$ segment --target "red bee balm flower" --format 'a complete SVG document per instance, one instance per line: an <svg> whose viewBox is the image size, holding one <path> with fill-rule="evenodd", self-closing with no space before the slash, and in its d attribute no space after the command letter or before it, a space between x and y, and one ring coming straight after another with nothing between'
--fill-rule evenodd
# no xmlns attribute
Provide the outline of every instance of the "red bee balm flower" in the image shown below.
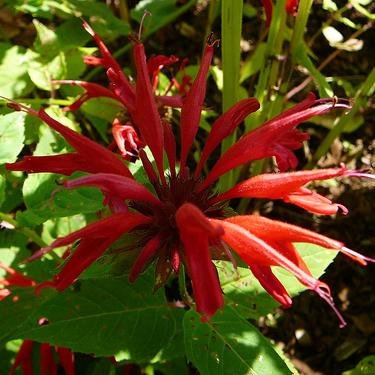
<svg viewBox="0 0 375 375"><path fill-rule="evenodd" d="M155 78L148 70L143 45L136 39L134 50L137 79L135 87L129 85L104 46L100 44L104 58L98 62L108 67L108 75L112 81L116 74L116 93L122 92L128 103L132 123L138 132L139 144L148 145L154 159L154 164L141 147L138 154L154 191L150 191L133 179L124 162L109 151L51 119L44 111L35 112L22 106L14 107L40 117L67 140L77 152L65 160L64 155L47 157L27 157L18 162L6 165L8 169L32 172L48 171L68 174L75 170L87 172L86 176L67 181L63 184L68 190L82 186L95 186L103 191L112 214L62 238L57 239L49 246L36 252L31 259L39 257L57 247L76 244L59 273L53 279L38 287L51 286L59 290L66 288L116 240L132 230L137 237L134 248L140 251L128 277L133 282L152 260L156 261L156 285L161 286L172 273L178 273L181 263L185 266L190 277L197 310L205 321L224 305L220 284L212 258L221 249L222 257L228 260L233 259L229 251L235 251L271 295L284 306L290 306L292 301L284 287L272 272L272 266L280 266L296 276L301 283L317 293L332 306L344 326L344 321L334 306L328 286L314 278L293 245L297 242L306 242L337 250L363 264L372 260L346 248L342 243L293 225L252 215L228 217L227 201L233 198L258 198L281 199L318 214L334 214L340 209L346 213L346 208L327 199L305 187L309 182L343 176L367 176L359 172L349 171L345 167L301 172L284 172L298 164L294 152L309 136L296 129L297 125L313 116L324 114L335 108L350 109L350 102L342 99L317 99L311 94L303 101L243 136L208 168L204 168L213 152L227 136L231 134L247 116L259 108L259 102L253 98L244 99L236 104L214 122L195 169L191 151L198 130L206 89L206 80L216 41L209 41L204 51L200 68L194 81L182 99L179 143L175 138L171 124L160 117L152 83ZM218 195L214 193L214 183L220 176L234 168L266 157L274 157L282 173L268 173L251 178ZM164 152L169 167L165 173Z"/></svg>

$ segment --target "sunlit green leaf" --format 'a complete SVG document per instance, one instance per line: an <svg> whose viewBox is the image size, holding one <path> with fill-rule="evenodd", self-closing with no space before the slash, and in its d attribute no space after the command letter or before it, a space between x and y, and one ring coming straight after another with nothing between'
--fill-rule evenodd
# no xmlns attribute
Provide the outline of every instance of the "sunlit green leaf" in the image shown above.
<svg viewBox="0 0 375 375"><path fill-rule="evenodd" d="M230 307L225 307L217 312L211 320L206 323L202 323L198 314L192 310L186 313L184 319L185 343L187 357L199 371L202 375L220 374L224 375L273 374L280 374L284 375L292 373L274 349L270 343L258 330L239 315L235 310Z"/></svg>
<svg viewBox="0 0 375 375"><path fill-rule="evenodd" d="M27 73L27 66L28 56L25 49L20 46L12 46L7 43L0 43L0 95L9 98L15 98L25 96L31 91L33 86Z"/></svg>
<svg viewBox="0 0 375 375"><path fill-rule="evenodd" d="M24 137L24 126L25 114L21 112L17 112L4 115L0 115L0 145L1 143L0 152L0 164L8 162L14 162L21 151L23 147Z"/></svg>
<svg viewBox="0 0 375 375"><path fill-rule="evenodd" d="M243 317L256 319L271 312L279 305L264 289L248 268L240 267L235 270L230 262L218 262L217 268L218 268L222 286L227 302L237 310ZM336 255L337 251L327 250L317 245L307 244L296 244L300 254L315 277L320 277ZM306 289L295 277L288 272L278 267L273 268L274 273L280 280L287 290L292 296L297 294Z"/></svg>

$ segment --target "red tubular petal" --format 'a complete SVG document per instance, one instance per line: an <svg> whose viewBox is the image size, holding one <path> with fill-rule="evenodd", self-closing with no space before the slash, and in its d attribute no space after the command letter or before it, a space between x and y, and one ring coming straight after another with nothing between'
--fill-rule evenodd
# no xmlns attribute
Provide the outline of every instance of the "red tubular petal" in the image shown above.
<svg viewBox="0 0 375 375"><path fill-rule="evenodd" d="M292 261L277 251L262 240L255 236L250 232L239 226L225 221L210 219L213 224L219 225L224 229L224 233L221 238L237 252L246 264L247 263L251 268L254 264L267 266L272 265L278 265L291 273L303 284L315 292L328 303L335 313L340 321L340 327L345 326L345 322L339 311L335 306L330 293L329 287L305 272Z"/></svg>
<svg viewBox="0 0 375 375"><path fill-rule="evenodd" d="M56 84L64 84L82 87L87 93L89 97L89 98L98 97L108 97L116 99L118 98L107 88L101 85L94 83L84 81L76 80L52 80L51 83Z"/></svg>
<svg viewBox="0 0 375 375"><path fill-rule="evenodd" d="M14 375L15 371L18 367L22 367L22 374L25 375L33 375L32 356L32 350L33 342L30 340L24 340L21 345L19 349L14 362L9 372L9 375Z"/></svg>
<svg viewBox="0 0 375 375"><path fill-rule="evenodd" d="M171 256L170 258L171 266L173 270L176 274L179 272L180 264L180 256L179 252L177 248L172 248L171 251Z"/></svg>
<svg viewBox="0 0 375 375"><path fill-rule="evenodd" d="M329 287L305 272L292 261L277 251L262 240L252 234L252 233L237 225L229 222L210 219L212 223L219 225L224 229L224 233L221 238L237 252L240 257L251 267L255 264L264 266L277 265L292 273L301 283L317 293L320 297L324 299L334 311L340 321L340 327L345 326L345 321L335 306L330 293Z"/></svg>
<svg viewBox="0 0 375 375"><path fill-rule="evenodd" d="M57 375L57 365L54 361L53 355L52 348L48 343L42 343L40 346L40 361L41 375Z"/></svg>
<svg viewBox="0 0 375 375"><path fill-rule="evenodd" d="M249 268L260 283L267 292L277 301L284 307L287 308L292 305L292 300L284 287L281 283L275 276L272 272L270 267L252 264Z"/></svg>
<svg viewBox="0 0 375 375"><path fill-rule="evenodd" d="M240 215L226 219L226 221L239 225L246 229L255 235L265 240L266 242L271 241L295 243L303 243L305 242L315 244L330 249L340 250L344 243L332 239L309 230L294 225L279 221L270 219L257 215Z"/></svg>
<svg viewBox="0 0 375 375"><path fill-rule="evenodd" d="M61 364L64 369L65 373L65 375L75 375L74 362L74 354L70 349L61 347L56 347L56 350L58 354Z"/></svg>
<svg viewBox="0 0 375 375"><path fill-rule="evenodd" d="M286 3L286 11L290 14L296 17L299 4L299 0L287 0Z"/></svg>
<svg viewBox="0 0 375 375"><path fill-rule="evenodd" d="M221 238L235 251L236 251L243 261L250 266L254 264L267 265L277 265L281 267L295 275L301 283L305 285L312 290L316 291L318 281L302 270L292 261L267 244L267 243L242 227L236 224L231 223L227 221L221 221L214 219L209 219L213 223L219 225L224 229L224 233Z"/></svg>
<svg viewBox="0 0 375 375"><path fill-rule="evenodd" d="M121 72L121 68L108 49L103 41L99 36L86 21L83 21L83 27L92 37L98 46L103 60L103 65L107 67L111 67Z"/></svg>
<svg viewBox="0 0 375 375"><path fill-rule="evenodd" d="M240 101L234 105L216 120L213 125L209 135L206 141L197 167L194 176L197 178L204 164L211 153L224 139L234 131L249 114L258 110L260 106L259 102L254 98L248 98Z"/></svg>
<svg viewBox="0 0 375 375"><path fill-rule="evenodd" d="M213 227L201 211L196 207L191 204L187 203L180 207L176 214L176 221L181 241L184 246L189 274L191 278L194 296L197 306L197 310L202 316L202 320L207 320L219 309L223 306L224 302L216 270L212 262L208 247L209 241L209 236L217 234L217 229Z"/></svg>
<svg viewBox="0 0 375 375"><path fill-rule="evenodd" d="M101 219L86 226L64 237L58 238L49 246L41 249L28 258L27 261L32 261L42 256L55 248L69 245L80 239L87 238L107 238L113 236L117 236L120 231L125 233L131 229L127 229L129 225L133 228L135 226L148 223L152 219L140 214L134 214L126 212L122 212L113 214L107 218Z"/></svg>
<svg viewBox="0 0 375 375"><path fill-rule="evenodd" d="M115 94L118 100L122 102L125 107L132 113L135 109L135 94L133 86L131 85L123 74L112 68L109 68L106 73L108 78L110 82L110 88Z"/></svg>
<svg viewBox="0 0 375 375"><path fill-rule="evenodd" d="M108 218L93 223L63 238L55 240L49 247L52 248L69 244L80 238L80 242L73 254L68 260L60 272L55 277L51 285L58 290L63 290L73 283L78 276L90 265L103 254L108 247L122 235L128 232L138 226L144 224L149 223L152 219L139 214L123 213L117 213ZM50 284L45 286L51 286Z"/></svg>
<svg viewBox="0 0 375 375"><path fill-rule="evenodd" d="M205 98L207 77L214 51L214 44L206 44L203 55L201 64L197 75L191 87L184 100L184 103L181 112L180 122L181 132L181 156L180 169L184 171L189 151L198 130L204 98Z"/></svg>
<svg viewBox="0 0 375 375"><path fill-rule="evenodd" d="M283 200L288 203L291 203L316 214L327 215L333 215L337 213L340 208L345 216L348 212L346 207L340 204L337 204L315 192L313 192L306 188L300 188L294 192L285 196Z"/></svg>
<svg viewBox="0 0 375 375"><path fill-rule="evenodd" d="M152 164L148 158L146 153L142 148L139 152L139 156L141 160L145 171L149 180L152 184L156 184L158 180L156 173Z"/></svg>
<svg viewBox="0 0 375 375"><path fill-rule="evenodd" d="M102 40L98 35L91 27L88 23L84 21L83 26L87 32L91 35L97 44L100 50L103 59L97 59L93 58L95 62L102 65L108 69L107 74L114 87L114 91L115 93L128 109L133 108L134 100L135 96L133 88L126 77L123 73L121 68L117 62L113 57L108 49ZM84 62L88 62L87 57Z"/></svg>
<svg viewBox="0 0 375 375"><path fill-rule="evenodd" d="M134 59L137 72L136 97L135 111L132 116L141 133L142 137L150 149L154 156L155 160L162 181L164 177L163 158L163 129L159 113L158 112L154 96L148 74L145 54L143 44L137 43L134 48Z"/></svg>
<svg viewBox="0 0 375 375"><path fill-rule="evenodd" d="M28 173L38 173L43 172L64 174L68 176L77 171L93 173L97 172L97 167L88 163L79 153L70 153L66 154L47 156L27 156L18 162L6 164L6 169L14 171L24 171Z"/></svg>
<svg viewBox="0 0 375 375"><path fill-rule="evenodd" d="M134 282L138 276L142 271L148 261L152 259L159 249L161 245L161 239L159 236L155 236L148 241L141 251L139 255L133 265L131 271L129 275L129 281Z"/></svg>
<svg viewBox="0 0 375 375"><path fill-rule="evenodd" d="M292 167L296 159L291 151L301 146L306 136L294 129L298 124L314 116L323 114L335 108L350 108L350 104L342 100L338 102L336 98L316 100L312 102L309 97L303 105L300 104L295 106L284 113L277 116L258 128L245 135L230 148L227 151L218 161L214 166L203 183L199 187L198 191L202 191L223 174L232 169L248 162L261 159L275 155L278 161L283 161L284 165L278 167L284 168ZM305 103L309 103L310 107L305 109Z"/></svg>
<svg viewBox="0 0 375 375"><path fill-rule="evenodd" d="M136 200L150 203L155 206L161 206L161 201L157 198L141 184L134 180L126 177L113 174L98 173L94 175L85 176L72 180L64 182L64 186L69 189L84 186L94 186L100 188L108 197L112 196L124 199Z"/></svg>
<svg viewBox="0 0 375 375"><path fill-rule="evenodd" d="M0 280L0 285L7 286L31 287L35 285L35 282L30 278L26 276L12 268L8 266L0 260L0 268L7 272L8 276Z"/></svg>
<svg viewBox="0 0 375 375"><path fill-rule="evenodd" d="M323 180L341 176L346 174L346 167L336 168L317 170L292 172L286 173L279 173L263 174L253 177L238 184L226 192L213 198L210 202L212 204L221 201L236 198L258 198L281 199L296 191L304 185L310 182L318 180Z"/></svg>
<svg viewBox="0 0 375 375"><path fill-rule="evenodd" d="M241 226L266 242L293 243L310 243L324 247L328 249L333 249L341 252L355 261L365 266L369 262L374 262L375 259L364 256L350 249L346 248L342 242L330 238L309 230L294 225L279 221L270 219L257 215L239 215L224 220Z"/></svg>
<svg viewBox="0 0 375 375"><path fill-rule="evenodd" d="M272 0L262 0L262 1L266 16L266 27L268 28L270 25L272 18L273 5Z"/></svg>
<svg viewBox="0 0 375 375"><path fill-rule="evenodd" d="M158 83L158 75L163 67L169 65L176 63L179 59L178 58L174 56L156 55L157 56L152 56L147 62L147 67L148 71L152 84L154 91L157 87Z"/></svg>
<svg viewBox="0 0 375 375"><path fill-rule="evenodd" d="M132 176L129 170L123 162L114 154L99 144L63 125L48 115L44 110L39 110L39 117L52 128L63 136L67 142L71 145L90 166L90 170L95 170L96 172L113 173L123 175L132 178Z"/></svg>
<svg viewBox="0 0 375 375"><path fill-rule="evenodd" d="M183 99L181 96L177 95L164 95L160 96L157 96L156 99L159 104L160 102L160 105L175 108L181 108L183 105Z"/></svg>
<svg viewBox="0 0 375 375"><path fill-rule="evenodd" d="M164 143L168 160L169 163L171 176L174 177L176 176L176 146L174 134L173 134L171 126L168 122L164 121L163 120L164 134Z"/></svg>

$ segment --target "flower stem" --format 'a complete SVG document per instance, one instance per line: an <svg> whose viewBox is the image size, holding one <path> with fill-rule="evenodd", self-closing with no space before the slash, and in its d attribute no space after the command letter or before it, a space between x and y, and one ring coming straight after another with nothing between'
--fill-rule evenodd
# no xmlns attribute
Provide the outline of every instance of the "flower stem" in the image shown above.
<svg viewBox="0 0 375 375"><path fill-rule="evenodd" d="M182 300L190 307L194 307L195 303L193 299L187 290L185 269L183 265L181 265L179 272L179 290Z"/></svg>
<svg viewBox="0 0 375 375"><path fill-rule="evenodd" d="M38 246L43 247L47 246L47 245L43 240L36 232L29 228L22 227L11 215L4 213L0 212L0 220L4 221L8 223L13 226L15 230L23 234L37 244Z"/></svg>
<svg viewBox="0 0 375 375"><path fill-rule="evenodd" d="M229 0L222 0L222 12L221 16L222 24L222 58L223 80L223 113L237 102L239 97L240 53L241 52L240 45L242 26L243 2L242 0L233 1ZM234 173L231 171L220 179L219 185L222 190L227 190L234 182ZM223 141L221 151L222 154L236 141L236 131L233 134Z"/></svg>

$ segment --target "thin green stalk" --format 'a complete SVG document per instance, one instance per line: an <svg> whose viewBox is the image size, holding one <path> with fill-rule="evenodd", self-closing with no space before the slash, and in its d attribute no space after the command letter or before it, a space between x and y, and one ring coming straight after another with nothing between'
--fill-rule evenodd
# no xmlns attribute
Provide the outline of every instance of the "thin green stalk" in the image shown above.
<svg viewBox="0 0 375 375"><path fill-rule="evenodd" d="M220 1L218 0L210 0L209 4L209 8L207 21L205 35L205 40L207 40L207 39L210 34L212 30L212 25L219 12Z"/></svg>
<svg viewBox="0 0 375 375"><path fill-rule="evenodd" d="M242 26L243 0L230 1L232 0L222 0L221 18L222 22L222 58L223 80L223 101L222 105L223 113L238 101L239 97L240 58L240 45ZM220 179L219 184L221 189L225 190L232 186L234 181L234 173L231 171ZM236 132L223 141L221 151L222 154L236 141Z"/></svg>
<svg viewBox="0 0 375 375"><path fill-rule="evenodd" d="M295 52L298 46L303 40L304 35L307 23L313 0L305 0L299 2L298 12L296 18L291 41L290 49L293 57L294 50Z"/></svg>
<svg viewBox="0 0 375 375"><path fill-rule="evenodd" d="M17 102L21 103L34 104L44 104L62 106L67 106L73 103L72 102L71 100L61 99L41 98L17 98Z"/></svg>
<svg viewBox="0 0 375 375"><path fill-rule="evenodd" d="M130 23L130 14L127 4L128 3L124 0L119 0L118 7L119 5L119 8L120 18Z"/></svg>
<svg viewBox="0 0 375 375"><path fill-rule="evenodd" d="M278 0L274 8L273 15L268 33L267 42L265 52L265 66L261 69L254 96L259 100L262 105L262 108L251 116L245 121L246 131L249 131L255 128L262 123L268 118L268 108L264 107L266 97L270 95L271 87L276 84L278 76L280 61L276 58L281 54L283 42L285 38L285 23L286 19L285 0Z"/></svg>
<svg viewBox="0 0 375 375"><path fill-rule="evenodd" d="M23 227L9 214L4 213L0 212L0 220L4 221L8 223L13 226L15 230L23 234L34 242L39 246L42 247L46 247L47 245L39 235L34 231L32 229Z"/></svg>
<svg viewBox="0 0 375 375"><path fill-rule="evenodd" d="M190 295L187 290L185 269L183 265L181 265L179 272L178 278L179 284L179 291L182 299L184 303L191 307L195 305L194 301Z"/></svg>

